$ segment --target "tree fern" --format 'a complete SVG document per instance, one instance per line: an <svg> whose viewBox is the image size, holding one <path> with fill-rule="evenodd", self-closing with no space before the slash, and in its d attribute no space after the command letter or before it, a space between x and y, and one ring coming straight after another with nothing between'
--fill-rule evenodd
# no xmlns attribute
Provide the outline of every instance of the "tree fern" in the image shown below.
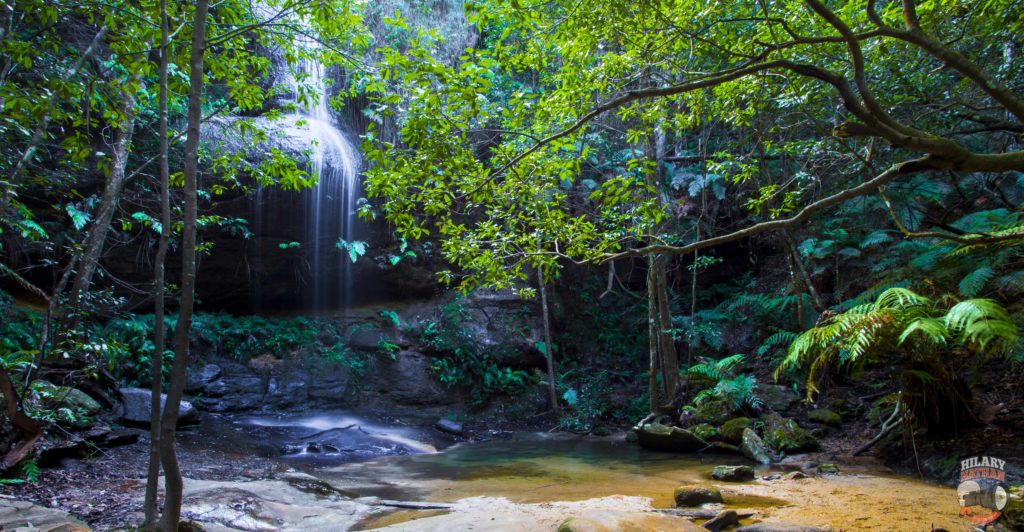
<svg viewBox="0 0 1024 532"><path fill-rule="evenodd" d="M933 301L906 288L894 287L883 291L873 303L858 305L797 336L790 345L786 356L776 369L776 378L793 369L808 368L808 392L811 397L819 390L817 384L827 371L839 368L856 368L880 356L891 354L940 362L942 352L955 344L966 347L983 356L1010 355L1020 340L1019 329L1005 308L992 299L970 299L959 302L945 312Z"/></svg>

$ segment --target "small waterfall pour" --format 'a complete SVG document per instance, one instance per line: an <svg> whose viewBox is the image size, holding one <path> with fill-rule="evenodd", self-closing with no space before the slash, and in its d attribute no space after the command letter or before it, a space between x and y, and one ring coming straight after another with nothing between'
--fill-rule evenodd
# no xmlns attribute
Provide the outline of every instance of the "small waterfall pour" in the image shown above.
<svg viewBox="0 0 1024 532"><path fill-rule="evenodd" d="M305 240L301 246L308 268L301 277L305 281L304 296L306 307L316 311L344 309L352 304L352 263L347 252L337 246L340 240L353 241L358 221L356 214L357 203L360 193L359 175L361 159L357 150L337 127L329 106L328 86L323 66L313 59L302 59L298 66L299 75L292 77L291 82L298 110L284 118L287 136L303 140L308 149L308 171L316 180L315 187L304 192L304 213L287 213L291 216L303 216L305 220ZM270 198L277 193L266 194L262 189L257 195L257 212L267 207L266 203L280 198ZM304 102L301 96L300 83L316 93ZM316 47L312 41L305 46Z"/></svg>

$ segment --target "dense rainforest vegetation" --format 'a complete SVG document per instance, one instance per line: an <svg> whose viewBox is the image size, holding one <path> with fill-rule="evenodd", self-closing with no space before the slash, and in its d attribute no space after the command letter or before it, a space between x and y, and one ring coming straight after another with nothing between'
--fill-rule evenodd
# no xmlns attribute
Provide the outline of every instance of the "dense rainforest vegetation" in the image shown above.
<svg viewBox="0 0 1024 532"><path fill-rule="evenodd" d="M681 427L703 439L737 446L753 426L776 452L791 453L819 446L808 431L772 420L779 393L800 397L812 424L863 423L869 431L853 445L859 455L879 444L899 460L925 441L944 441L1022 418L1021 366L1024 317L1024 19L1018 2L909 0L607 1L295 0L166 2L2 0L0 29L0 393L4 395L1 483L14 485L37 478L40 443L88 427L119 401L119 387L144 386L153 391L144 527L175 531L181 518L182 477L174 445L180 403L208 353L269 367L288 352L346 369L365 396L378 367L417 347L435 384L461 398L463 410L588 434L635 426L644 445L644 427ZM362 231L326 244L344 265L350 291L367 291L373 326L339 320L350 308L324 309L280 302L315 285L320 245L283 227L313 214L301 197L320 185L322 137L293 139L295 130L314 130L317 101L344 134L359 141L362 195L352 207ZM512 294L517 302L501 331L481 332L473 302L491 294ZM856 389L863 406L835 399L835 389ZM543 418L521 409L539 392ZM279 202L277 214L260 215L259 202Z"/></svg>

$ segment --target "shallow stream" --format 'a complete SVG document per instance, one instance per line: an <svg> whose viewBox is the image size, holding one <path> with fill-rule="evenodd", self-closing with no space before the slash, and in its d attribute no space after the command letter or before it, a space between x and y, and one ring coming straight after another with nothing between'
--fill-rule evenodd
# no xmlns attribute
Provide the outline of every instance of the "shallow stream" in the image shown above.
<svg viewBox="0 0 1024 532"><path fill-rule="evenodd" d="M933 526L956 530L966 529L959 520L955 489L895 475L879 467L841 465L841 474L790 480L777 477L793 470L782 467L759 468L757 481L735 483L717 482L709 477L714 465L748 463L734 455L684 455L647 451L623 441L622 435L599 438L545 433L494 433L488 440L447 446L452 440L424 423L375 422L354 414L321 415L302 417L221 419L202 430L220 435L205 442L229 447L241 457L248 453L276 454L283 465L307 473L360 500L416 501L452 504L451 509L374 509L354 525L359 529L389 526L397 529L460 530L490 524L489 528L529 530L539 526L553 529L568 517L590 515L599 521L610 511L652 515L673 507L673 489L684 484L715 485L722 490L725 505L712 505L710 509L735 509L755 512L746 522L766 521L830 527L837 530L928 530ZM660 520L640 526L660 530Z"/></svg>

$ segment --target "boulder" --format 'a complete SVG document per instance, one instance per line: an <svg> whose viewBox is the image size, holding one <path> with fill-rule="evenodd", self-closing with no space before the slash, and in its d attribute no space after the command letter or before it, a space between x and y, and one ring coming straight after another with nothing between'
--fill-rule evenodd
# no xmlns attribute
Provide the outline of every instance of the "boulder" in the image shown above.
<svg viewBox="0 0 1024 532"><path fill-rule="evenodd" d="M702 524L702 527L713 532L718 532L726 528L740 524L740 516L735 510L724 510L711 519Z"/></svg>
<svg viewBox="0 0 1024 532"><path fill-rule="evenodd" d="M642 426L637 432L638 442L641 447L654 450L677 452L696 452L706 449L709 444L704 440L687 430L677 427L673 427L657 423L650 423Z"/></svg>
<svg viewBox="0 0 1024 532"><path fill-rule="evenodd" d="M794 419L780 417L775 413L768 417L767 424L768 428L765 439L770 446L778 451L788 454L819 450L820 446L818 439L809 431L799 426Z"/></svg>
<svg viewBox="0 0 1024 532"><path fill-rule="evenodd" d="M814 409L809 412L808 416L811 421L833 426L838 426L841 422L841 416L837 413L829 409Z"/></svg>
<svg viewBox="0 0 1024 532"><path fill-rule="evenodd" d="M772 463L773 459L772 454L770 450L756 433L752 429L748 428L743 430L742 441L740 448L743 454L748 458L758 463L766 465Z"/></svg>
<svg viewBox="0 0 1024 532"><path fill-rule="evenodd" d="M800 401L800 397L789 386L777 385L759 383L756 388L755 393L759 398L763 399L768 407L772 410L778 412L784 412Z"/></svg>
<svg viewBox="0 0 1024 532"><path fill-rule="evenodd" d="M189 370L185 393L192 395L196 395L204 392L206 387L220 378L223 372L221 366L214 364L206 364L200 368Z"/></svg>
<svg viewBox="0 0 1024 532"><path fill-rule="evenodd" d="M800 471L793 471L781 477L783 481L784 480L797 480L807 478L806 474Z"/></svg>
<svg viewBox="0 0 1024 532"><path fill-rule="evenodd" d="M434 427L438 430L445 433L457 436L464 436L465 434L462 424L452 420L446 419L440 419L435 423Z"/></svg>
<svg viewBox="0 0 1024 532"><path fill-rule="evenodd" d="M715 479L723 481L736 482L748 481L754 479L754 470L749 466L744 465L734 466L720 465L714 467L711 477Z"/></svg>
<svg viewBox="0 0 1024 532"><path fill-rule="evenodd" d="M396 353L394 361L386 357L377 370L377 391L384 399L400 405L411 406L431 406L451 404L459 400L458 391L446 387L439 382L431 368L432 359L423 353L410 350L403 350Z"/></svg>
<svg viewBox="0 0 1024 532"><path fill-rule="evenodd" d="M88 416L94 416L102 411L102 407L99 402L80 390L66 386L57 386L45 380L37 380L32 383L32 389L41 396L44 404L49 408L67 407L78 414Z"/></svg>
<svg viewBox="0 0 1024 532"><path fill-rule="evenodd" d="M716 399L703 402L698 406L693 408L692 415L693 422L699 424L705 423L713 425L720 425L730 418L733 412L732 408L725 400Z"/></svg>
<svg viewBox="0 0 1024 532"><path fill-rule="evenodd" d="M822 463L817 467L819 474L840 474L840 469L836 464L832 463Z"/></svg>
<svg viewBox="0 0 1024 532"><path fill-rule="evenodd" d="M151 390L139 388L125 388L121 390L122 398L120 413L121 420L127 424L142 425L148 426L151 419ZM178 420L178 426L184 425L195 424L199 422L199 413L190 402L182 400L179 407ZM165 405L167 397L165 393L160 395L161 409Z"/></svg>
<svg viewBox="0 0 1024 532"><path fill-rule="evenodd" d="M17 500L4 496L0 501L0 530L82 532L87 532L91 530L86 523L64 511L38 506L26 501Z"/></svg>
<svg viewBox="0 0 1024 532"><path fill-rule="evenodd" d="M708 503L722 503L723 499L720 490L712 486L692 485L685 485L676 488L674 492L674 499L677 506L686 507L696 506Z"/></svg>
<svg viewBox="0 0 1024 532"><path fill-rule="evenodd" d="M723 441L736 445L741 444L743 430L752 427L752 421L746 417L739 417L728 420L719 428L718 432L719 438Z"/></svg>

